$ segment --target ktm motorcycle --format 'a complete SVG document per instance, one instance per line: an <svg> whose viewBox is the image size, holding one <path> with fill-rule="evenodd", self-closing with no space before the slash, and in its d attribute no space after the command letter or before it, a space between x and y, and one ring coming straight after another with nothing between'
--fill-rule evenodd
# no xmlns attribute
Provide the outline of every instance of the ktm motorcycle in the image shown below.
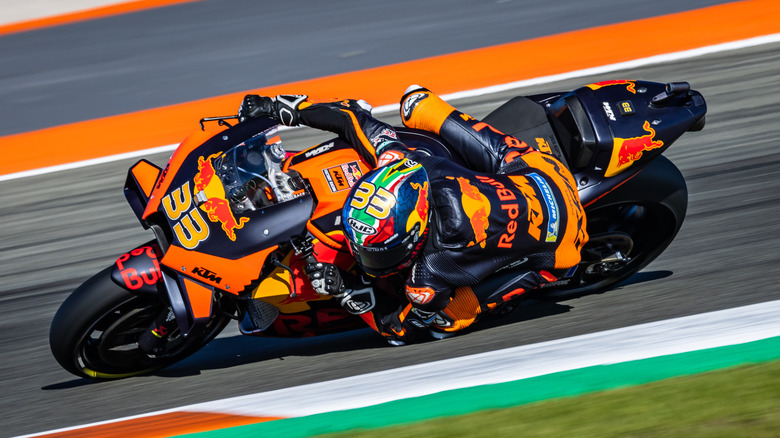
<svg viewBox="0 0 780 438"><path fill-rule="evenodd" d="M119 256L115 262L82 284L64 301L51 323L50 344L54 357L69 373L95 379L121 378L157 370L189 356L215 337L233 319L244 335L288 337L311 336L365 327L361 318L345 310L334 297L316 294L304 272L305 259L314 252L319 260L339 265L353 283L361 280L345 242L340 222L341 210L349 190L369 168L349 145L337 137L293 155L282 148L276 122L262 117L239 122L237 116L202 118L200 129L177 148L164 168L142 159L129 169L124 194L142 226L153 231L154 239ZM543 152L554 155L572 171L587 218L588 243L582 249L582 261L561 278L535 293L556 297L585 294L604 290L632 276L662 253L679 231L687 210L687 187L681 172L661 154L684 133L704 128L706 100L685 81L665 84L631 80L595 82L572 91L514 97L482 120L504 133L511 134ZM447 334L465 329L484 316L505 311L525 295L501 289L516 272L510 265L473 287L458 288L450 305L434 321L435 332ZM408 147L459 161L436 134L400 127L397 134Z"/></svg>

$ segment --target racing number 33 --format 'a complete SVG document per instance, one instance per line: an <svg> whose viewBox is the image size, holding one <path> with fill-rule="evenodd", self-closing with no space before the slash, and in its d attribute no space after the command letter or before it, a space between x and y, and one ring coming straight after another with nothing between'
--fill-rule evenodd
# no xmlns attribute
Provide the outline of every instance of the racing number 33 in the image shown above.
<svg viewBox="0 0 780 438"><path fill-rule="evenodd" d="M395 200L394 195L386 189L381 187L377 190L375 186L363 180L356 190L352 200L349 205L356 209L365 209L366 213L378 219L384 219L388 217Z"/></svg>

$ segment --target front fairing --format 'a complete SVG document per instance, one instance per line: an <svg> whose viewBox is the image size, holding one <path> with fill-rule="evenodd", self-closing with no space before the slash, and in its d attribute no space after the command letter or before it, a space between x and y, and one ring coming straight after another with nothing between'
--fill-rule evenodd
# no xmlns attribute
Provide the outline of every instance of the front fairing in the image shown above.
<svg viewBox="0 0 780 438"><path fill-rule="evenodd" d="M226 151L275 126L275 122L269 119L251 119L219 132L198 132L184 142L175 152L158 180L143 214L143 220L162 229L167 245L161 264L179 273L215 288L237 293L257 279L268 255L280 244L304 232L315 202L309 193L302 193L293 199L253 210L235 211L228 202L226 188L215 174L213 163Z"/></svg>

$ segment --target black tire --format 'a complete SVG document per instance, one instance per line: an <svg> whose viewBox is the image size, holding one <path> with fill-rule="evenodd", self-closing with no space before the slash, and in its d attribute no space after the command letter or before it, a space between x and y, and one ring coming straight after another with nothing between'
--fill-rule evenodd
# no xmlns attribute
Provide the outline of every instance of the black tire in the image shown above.
<svg viewBox="0 0 780 438"><path fill-rule="evenodd" d="M574 284L549 290L545 295L555 298L579 296L603 291L626 280L657 258L672 242L681 228L687 209L688 195L686 183L681 173L669 160L661 156L638 175L616 190L586 209L587 227L590 239L583 249L583 260ZM619 251L631 260L625 262L599 263L599 257ZM592 267L608 268L600 272Z"/></svg>
<svg viewBox="0 0 780 438"><path fill-rule="evenodd" d="M110 267L92 277L76 289L63 303L53 318L49 336L51 350L55 358L64 369L77 376L93 379L117 379L152 372L176 362L192 354L214 338L225 326L230 318L222 315L216 316L200 331L190 333L185 339L176 328L168 337L161 349L152 357L139 349L137 343L138 338L167 307L158 296L131 293L110 280Z"/></svg>

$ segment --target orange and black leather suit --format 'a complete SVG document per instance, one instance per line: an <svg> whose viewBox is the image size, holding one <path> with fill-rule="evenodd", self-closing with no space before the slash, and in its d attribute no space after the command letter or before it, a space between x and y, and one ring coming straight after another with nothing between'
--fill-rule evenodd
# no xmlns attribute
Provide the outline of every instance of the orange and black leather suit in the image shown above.
<svg viewBox="0 0 780 438"><path fill-rule="evenodd" d="M585 216L572 175L564 165L552 156L532 149L527 144L457 110L428 90L422 89L405 95L401 102L401 116L406 126L436 133L444 139L453 153L465 162L465 167L447 159L408 149L399 139L391 126L374 118L354 100L325 103L303 102L297 105L299 122L309 126L335 132L353 146L367 163L374 166L385 164L403 156L422 164L430 178L431 206L428 239L422 254L413 265L406 280L405 289L411 305L425 312L438 312L447 306L455 288L475 285L500 269L510 267L518 272L514 284L501 288L502 296L489 297L498 303L552 281L580 261L580 250L587 240ZM403 339L405 327L396 325L393 331ZM403 323L408 307L397 315Z"/></svg>

